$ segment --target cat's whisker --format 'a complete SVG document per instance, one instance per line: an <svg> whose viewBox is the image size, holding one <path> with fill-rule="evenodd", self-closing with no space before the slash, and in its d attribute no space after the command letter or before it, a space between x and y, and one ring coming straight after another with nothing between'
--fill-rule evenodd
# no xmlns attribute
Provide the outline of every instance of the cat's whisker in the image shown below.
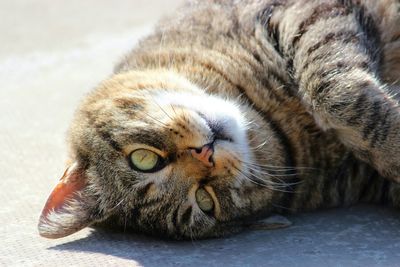
<svg viewBox="0 0 400 267"><path fill-rule="evenodd" d="M247 166L250 166L254 168L257 168L268 171L283 172L287 173L290 171L296 171L297 169L298 168L294 167L278 166L266 165L255 163L248 162L237 158L234 159L238 160L241 163Z"/></svg>
<svg viewBox="0 0 400 267"><path fill-rule="evenodd" d="M178 115L173 105L174 104L170 104L170 106L173 111L175 115L175 116L179 116Z"/></svg>
<svg viewBox="0 0 400 267"><path fill-rule="evenodd" d="M295 171L297 170L289 169L278 169L264 168L257 166L244 163L241 163L245 166L253 170L263 174L273 175L280 176L288 176L299 175L299 172Z"/></svg>
<svg viewBox="0 0 400 267"><path fill-rule="evenodd" d="M259 168L254 168L244 163L242 163L245 167L252 171L275 179L279 181L281 183L276 183L272 181L268 180L264 180L266 179L263 177L258 176L253 173L250 174L260 180L263 180L264 182L273 183L277 184L281 186L282 185L287 186L296 185L300 183L301 183L301 181L294 183L289 183L284 181L279 177L291 177L299 175L296 173L275 174L274 174L264 171L257 169ZM241 161L237 159L239 162Z"/></svg>
<svg viewBox="0 0 400 267"><path fill-rule="evenodd" d="M264 141L264 142L260 144L255 147L250 147L250 149L255 150L256 150L256 151L261 149L263 146L267 144L269 140L268 140Z"/></svg>
<svg viewBox="0 0 400 267"><path fill-rule="evenodd" d="M248 138L248 142L251 143L256 139L256 136L252 137L254 138Z"/></svg>
<svg viewBox="0 0 400 267"><path fill-rule="evenodd" d="M152 95L151 94L151 99L152 97L153 101L160 109L171 121L174 121L174 119L166 112L164 108L162 108L160 104L156 101Z"/></svg>
<svg viewBox="0 0 400 267"><path fill-rule="evenodd" d="M255 119L252 120L247 121L247 123L245 124L250 125L255 125L256 130L260 126Z"/></svg>
<svg viewBox="0 0 400 267"><path fill-rule="evenodd" d="M155 118L146 112L143 111L144 114L155 121L159 123L161 124L159 125L161 125L168 128L169 126L163 122Z"/></svg>
<svg viewBox="0 0 400 267"><path fill-rule="evenodd" d="M122 200L118 202L115 206L111 208L111 212L112 211L118 207L123 203L125 199L123 197Z"/></svg>
<svg viewBox="0 0 400 267"><path fill-rule="evenodd" d="M253 177L257 178L257 180L261 180L264 183L272 185L275 188L286 187L296 185L302 183L302 181L289 183L285 181L284 181L279 177L287 177L287 178L291 177L299 175L296 173L289 173L287 172L291 170L269 170L272 171L278 171L285 172L285 174L279 175L281 174L276 175L268 172L265 172L265 168L264 170L261 174L277 180L280 182L278 183L270 180L260 176L253 173L249 173L250 177L247 175L242 171L235 166L233 167L239 172L244 175L244 177L252 181L254 181L255 180L250 178ZM232 157L241 163L247 168L250 170L255 171L259 171L258 167L255 168L250 166L251 164L246 162L239 159L233 155L232 156Z"/></svg>
<svg viewBox="0 0 400 267"><path fill-rule="evenodd" d="M247 180L257 185L267 187L268 189L272 189L267 185L258 183L259 182L255 181L249 177L243 172L235 166L233 166L234 169Z"/></svg>
<svg viewBox="0 0 400 267"><path fill-rule="evenodd" d="M296 182L289 182L282 179L282 177L287 178L294 177L292 176L297 176L297 174L283 175L276 175L269 173L264 173L266 172L262 173L263 176L257 175L253 173L251 173L251 175L262 181L267 182L276 186L277 187L281 187L288 188L286 187L296 186L303 183L305 181L300 180ZM270 180L267 177L278 181L278 182ZM252 171L258 171L255 169L249 169ZM266 177L262 177L265 175ZM290 191L289 191L287 192L292 192Z"/></svg>
<svg viewBox="0 0 400 267"><path fill-rule="evenodd" d="M254 168L263 170L265 174L268 174L269 176L273 176L275 175L266 171L277 172L284 172L284 174L278 174L275 176L284 176L282 177L291 176L295 176L299 174L296 171L296 169L288 167L275 167L267 165L262 166L262 165L245 161L238 158L234 155L231 154L231 158L232 157L239 162L250 169L254 169Z"/></svg>
<svg viewBox="0 0 400 267"><path fill-rule="evenodd" d="M259 175L263 175L269 177L274 178L280 181L285 178L289 178L294 177L300 175L297 173L276 173L276 170L275 172L270 170L271 171L264 171L259 169L244 165L246 167L250 170L258 174Z"/></svg>
<svg viewBox="0 0 400 267"><path fill-rule="evenodd" d="M297 173L289 173L279 174L273 173L266 171L261 170L256 168L248 168L251 169L253 171L254 171L260 174L264 174L268 176L276 178L279 177L287 177L296 176L299 174ZM248 167L250 166L245 166Z"/></svg>
<svg viewBox="0 0 400 267"><path fill-rule="evenodd" d="M252 180L252 176L256 178L259 178L253 175L249 176L245 174L245 173L235 166L233 166L234 169L246 179L252 183L266 188L272 191L280 192L285 193L290 193L291 191L280 189L281 188L289 186L290 185L278 184L271 181L260 179L256 179L262 181L262 183L259 182L253 179Z"/></svg>
<svg viewBox="0 0 400 267"><path fill-rule="evenodd" d="M311 167L295 166L280 166L264 164L254 163L248 162L241 160L240 161L240 162L245 164L250 165L257 167L264 168L271 168L271 170L279 170L283 171L292 170L319 170L316 168Z"/></svg>
<svg viewBox="0 0 400 267"><path fill-rule="evenodd" d="M168 127L168 125L164 122L160 121L159 119L155 118L148 113L149 112L143 111L142 111L145 115L157 122L166 127ZM150 96L156 104L165 114L166 115L172 120L172 118L168 116L168 115L161 107L158 103L153 97L150 93L147 95L151 95ZM140 94L144 97L142 98L146 98L146 95L145 97L144 92L143 92Z"/></svg>
<svg viewBox="0 0 400 267"><path fill-rule="evenodd" d="M267 173L262 173L262 174L275 179L279 181L279 183L272 181L260 176L256 175L253 173L250 174L260 180L262 180L265 182L266 182L280 186L286 187L288 186L297 185L303 182L300 181L298 182L287 182L283 180L277 176L273 174ZM289 176L283 175L280 176L283 177L289 177ZM251 169L252 171L256 171L257 170ZM291 176L295 176L296 175L291 175Z"/></svg>

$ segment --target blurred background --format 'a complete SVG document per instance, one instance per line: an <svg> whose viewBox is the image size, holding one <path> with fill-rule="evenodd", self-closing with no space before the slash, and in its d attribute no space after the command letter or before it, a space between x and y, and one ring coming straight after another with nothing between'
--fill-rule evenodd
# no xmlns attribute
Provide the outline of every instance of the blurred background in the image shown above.
<svg viewBox="0 0 400 267"><path fill-rule="evenodd" d="M150 32L157 20L163 15L172 12L180 4L181 0L68 0L0 0L0 266L222 266L400 266L400 221L398 212L383 207L363 206L290 216L294 224L290 228L273 231L250 231L224 238L200 241L186 241L176 242L123 233L95 231L88 228L63 239L50 240L39 237L36 227L40 212L50 192L64 171L64 162L66 157L65 134L75 109L83 95L112 73L113 66L129 50L134 46L139 38Z"/></svg>

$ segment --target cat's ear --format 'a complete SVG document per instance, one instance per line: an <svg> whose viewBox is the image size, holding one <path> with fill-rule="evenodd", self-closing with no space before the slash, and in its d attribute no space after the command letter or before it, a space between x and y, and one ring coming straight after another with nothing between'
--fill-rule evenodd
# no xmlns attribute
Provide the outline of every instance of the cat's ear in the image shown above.
<svg viewBox="0 0 400 267"><path fill-rule="evenodd" d="M63 176L50 195L43 209L39 220L38 229L41 236L48 238L59 238L69 235L78 231L92 223L92 214L95 209L94 205L95 201L89 196L87 190L85 190L87 186L87 179L83 170L79 167L77 163L73 163L65 172Z"/></svg>

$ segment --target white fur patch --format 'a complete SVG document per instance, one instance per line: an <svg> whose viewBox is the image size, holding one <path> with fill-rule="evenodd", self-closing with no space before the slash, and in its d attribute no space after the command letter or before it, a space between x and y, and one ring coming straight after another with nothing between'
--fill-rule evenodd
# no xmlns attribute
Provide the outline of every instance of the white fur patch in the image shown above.
<svg viewBox="0 0 400 267"><path fill-rule="evenodd" d="M246 137L246 131L247 123L240 110L239 107L230 101L218 97L205 94L200 94L176 92L169 92L166 91L159 93L155 96L155 100L159 105L166 106L171 105L184 107L190 110L196 111L206 116L211 121L217 121L222 126L229 136L232 136L237 143L242 144L247 144Z"/></svg>

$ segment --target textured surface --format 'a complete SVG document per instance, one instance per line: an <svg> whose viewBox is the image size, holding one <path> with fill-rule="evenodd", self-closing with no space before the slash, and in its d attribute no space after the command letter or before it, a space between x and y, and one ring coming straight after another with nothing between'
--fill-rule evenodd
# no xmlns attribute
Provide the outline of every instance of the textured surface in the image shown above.
<svg viewBox="0 0 400 267"><path fill-rule="evenodd" d="M38 217L48 195L63 172L66 153L64 141L65 132L79 99L102 79L111 73L113 65L136 41L141 36L150 30L152 24L161 14L169 11L175 7L175 1L84 1L64 1L55 3L49 0L33 1L0 1L0 15L2 19L0 26L0 189L0 266L103 266L130 266L134 265L153 266L167 265L175 266L192 264L238 266L266 265L271 266L400 266L400 226L399 213L391 209L372 206L364 206L292 216L293 226L286 229L270 231L251 231L221 239L187 242L172 242L123 233L84 230L64 239L49 240L38 237L36 226Z"/></svg>

